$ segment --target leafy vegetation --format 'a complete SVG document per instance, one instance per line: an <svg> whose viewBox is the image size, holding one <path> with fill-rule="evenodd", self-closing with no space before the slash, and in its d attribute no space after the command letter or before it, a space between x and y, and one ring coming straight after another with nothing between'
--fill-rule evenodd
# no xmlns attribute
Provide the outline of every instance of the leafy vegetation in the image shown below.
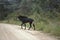
<svg viewBox="0 0 60 40"><path fill-rule="evenodd" d="M27 16L34 19L35 21L36 26L36 30L40 30L44 32L50 33L54 35L60 36L60 0L21 0L13 1L15 0L10 1L6 1L2 0L4 1L1 0L0 3L0 20L4 20L2 22L16 24L20 25L20 23L22 22L18 21L17 17L18 15L22 15ZM27 25L28 25L28 24L27 23Z"/></svg>

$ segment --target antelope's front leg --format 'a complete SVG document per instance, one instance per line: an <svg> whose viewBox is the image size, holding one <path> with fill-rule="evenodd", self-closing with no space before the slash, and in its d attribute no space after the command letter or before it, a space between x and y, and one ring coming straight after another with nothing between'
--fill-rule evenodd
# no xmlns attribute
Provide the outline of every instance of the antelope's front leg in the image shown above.
<svg viewBox="0 0 60 40"><path fill-rule="evenodd" d="M26 24L24 24L25 28L26 30Z"/></svg>
<svg viewBox="0 0 60 40"><path fill-rule="evenodd" d="M23 29L23 22L21 25L21 29Z"/></svg>

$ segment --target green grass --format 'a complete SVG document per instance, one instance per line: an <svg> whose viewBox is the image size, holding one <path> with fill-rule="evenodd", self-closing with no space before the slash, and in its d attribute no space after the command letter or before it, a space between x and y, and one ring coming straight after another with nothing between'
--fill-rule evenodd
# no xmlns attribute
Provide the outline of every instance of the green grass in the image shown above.
<svg viewBox="0 0 60 40"><path fill-rule="evenodd" d="M47 33L50 33L56 36L60 36L60 25L53 23L46 24L46 23L41 22L36 24L36 29Z"/></svg>

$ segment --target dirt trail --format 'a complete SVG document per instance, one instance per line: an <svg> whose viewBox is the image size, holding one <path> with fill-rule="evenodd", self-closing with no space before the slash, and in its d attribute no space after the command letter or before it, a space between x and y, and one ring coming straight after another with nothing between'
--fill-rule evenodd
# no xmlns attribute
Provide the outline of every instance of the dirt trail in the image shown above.
<svg viewBox="0 0 60 40"><path fill-rule="evenodd" d="M30 30L24 30L20 29L20 26L16 25L6 24L0 23L0 40L58 40L56 38L49 36L41 32Z"/></svg>

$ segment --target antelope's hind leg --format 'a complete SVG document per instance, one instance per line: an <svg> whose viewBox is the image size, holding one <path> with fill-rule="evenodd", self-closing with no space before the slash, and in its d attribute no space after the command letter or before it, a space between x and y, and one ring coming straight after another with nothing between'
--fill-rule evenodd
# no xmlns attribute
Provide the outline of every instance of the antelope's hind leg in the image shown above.
<svg viewBox="0 0 60 40"><path fill-rule="evenodd" d="M35 25L33 23L34 31L35 29Z"/></svg>
<svg viewBox="0 0 60 40"><path fill-rule="evenodd" d="M30 26L28 30L30 30L31 26L32 28L32 23L28 23L30 24Z"/></svg>

